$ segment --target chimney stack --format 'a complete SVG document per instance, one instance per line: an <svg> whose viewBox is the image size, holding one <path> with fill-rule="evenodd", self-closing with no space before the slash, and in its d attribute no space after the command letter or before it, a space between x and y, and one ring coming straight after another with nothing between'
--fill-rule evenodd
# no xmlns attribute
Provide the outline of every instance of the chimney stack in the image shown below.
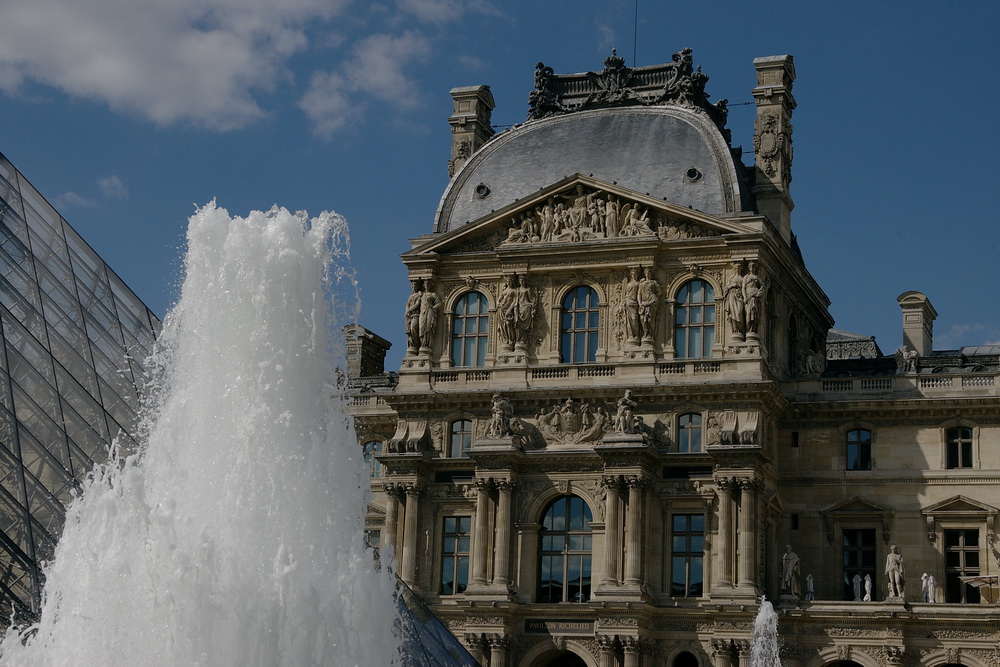
<svg viewBox="0 0 1000 667"><path fill-rule="evenodd" d="M937 312L927 297L922 293L915 291L908 291L898 296L897 301L902 309L903 345L916 351L918 355L922 357L930 355L933 350L933 323L937 316Z"/></svg>
<svg viewBox="0 0 1000 667"><path fill-rule="evenodd" d="M755 154L756 174L755 194L759 213L766 215L787 243L791 242L791 212L794 206L790 193L792 153L792 132L791 117L796 104L792 94L795 72L792 55L780 55L758 58L753 61L757 74L757 85L752 91L756 104L757 111L753 141Z"/></svg>
<svg viewBox="0 0 1000 667"><path fill-rule="evenodd" d="M495 134L491 124L491 112L496 106L489 86L480 85L478 86L458 87L449 91L453 99L454 111L448 120L452 129L452 139L451 158L449 162L449 177L453 177L470 156Z"/></svg>

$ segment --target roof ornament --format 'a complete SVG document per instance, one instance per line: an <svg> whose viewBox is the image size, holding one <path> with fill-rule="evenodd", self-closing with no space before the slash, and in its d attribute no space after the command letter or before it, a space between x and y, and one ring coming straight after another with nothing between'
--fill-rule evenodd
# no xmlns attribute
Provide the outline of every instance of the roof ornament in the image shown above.
<svg viewBox="0 0 1000 667"><path fill-rule="evenodd" d="M673 54L671 63L634 68L629 68L615 50L605 59L603 71L574 74L555 74L554 70L540 62L535 67L534 88L529 95L529 121L593 108L603 108L617 106L648 106L669 105L700 109L706 112L730 141L729 132L725 128L728 112L726 99L711 104L704 89L709 77L693 65L692 49L686 48Z"/></svg>

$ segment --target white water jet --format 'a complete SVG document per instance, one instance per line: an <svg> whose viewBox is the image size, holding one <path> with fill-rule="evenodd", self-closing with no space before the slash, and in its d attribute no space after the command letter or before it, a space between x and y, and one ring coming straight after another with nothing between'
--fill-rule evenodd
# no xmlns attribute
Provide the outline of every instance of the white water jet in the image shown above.
<svg viewBox="0 0 1000 667"><path fill-rule="evenodd" d="M754 622L751 640L751 654L750 663L751 667L781 667L780 661L777 629L778 617L771 603L765 597L761 595L760 607Z"/></svg>
<svg viewBox="0 0 1000 667"><path fill-rule="evenodd" d="M347 417L330 403L336 363L330 339L341 323L329 321L331 256L346 242L344 219L329 213L308 221L281 208L232 219L212 202L191 216L182 298L166 318L154 362L157 372L143 417L141 450L98 469L68 511L65 531L47 568L41 620L34 627L11 630L1 646L3 665L209 666L342 665L382 666L398 662L399 642L391 633L398 614L392 596L394 580L387 568L376 573L370 552L363 547L363 519L369 494L367 472Z"/></svg>

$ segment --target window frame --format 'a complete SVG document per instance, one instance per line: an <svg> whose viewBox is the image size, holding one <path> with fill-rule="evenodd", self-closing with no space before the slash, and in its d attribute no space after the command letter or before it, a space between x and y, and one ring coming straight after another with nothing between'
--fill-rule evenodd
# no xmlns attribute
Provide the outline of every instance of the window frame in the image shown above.
<svg viewBox="0 0 1000 667"><path fill-rule="evenodd" d="M968 424L959 423L946 426L943 431L942 467L947 470L963 470L974 469L978 467L978 453L976 428ZM965 459L967 454L968 465L962 465ZM955 448L954 457L952 457L952 449L953 444ZM967 433L969 437L963 437L963 432ZM953 458L956 465L952 465Z"/></svg>
<svg viewBox="0 0 1000 667"><path fill-rule="evenodd" d="M466 292L455 300L451 313L452 317L450 342L451 348L449 357L452 367L477 368L486 366L486 356L489 350L490 304L485 294L475 290ZM477 297L479 312L471 312L470 297ZM477 324L472 331L468 331L469 325L474 320ZM466 358L473 355L474 359Z"/></svg>
<svg viewBox="0 0 1000 667"><path fill-rule="evenodd" d="M715 285L703 278L691 278L678 287L675 293L675 304L673 340L676 359L705 359L714 357L714 347L717 341L718 326L717 315L718 310L715 298ZM692 301L681 296L686 292L690 295L696 294L695 285L700 286L702 297L701 301ZM696 351L692 345L691 332L697 332L702 354L692 354ZM705 332L711 328L711 335ZM696 317L692 318L692 313L697 313Z"/></svg>
<svg viewBox="0 0 1000 667"><path fill-rule="evenodd" d="M567 603L580 604L588 602L593 596L593 515L589 504L580 496L569 494L553 498L543 509L539 523L537 556L538 570L536 580L536 602L547 604ZM557 563L560 579L558 599L554 599L551 574L547 593L543 593L545 571L552 572ZM580 575L576 595L569 581L574 571ZM547 529L547 524L554 524L560 517L566 530ZM565 508L561 517L553 516L549 522L549 515L558 511L560 502ZM580 519L581 527L576 529L572 527L576 518ZM552 538L552 542L546 543L546 538ZM574 548L574 543L582 546ZM579 517L574 516L579 510Z"/></svg>
<svg viewBox="0 0 1000 667"><path fill-rule="evenodd" d="M464 594L468 587L470 581L472 525L472 515L455 515L442 517L441 528L440 553L440 579L437 589L439 595L447 596ZM451 592L446 591L445 573L450 570L451 574L450 586ZM451 526L454 530L449 530L449 522L453 522Z"/></svg>
<svg viewBox="0 0 1000 667"><path fill-rule="evenodd" d="M469 449L471 449L474 437L474 429L472 420L467 418L458 418L450 421L448 427L448 436L446 458L458 459L469 458ZM456 436L461 436L460 448L456 455Z"/></svg>
<svg viewBox="0 0 1000 667"><path fill-rule="evenodd" d="M870 525L859 524L854 526L840 528L840 567L843 585L843 600L848 601L853 601L853 574L860 574L862 581L862 600L864 595L864 574L870 574L872 583L872 599L878 599L880 578L879 573L879 529ZM846 543L848 532L860 534L865 533L870 533L871 537L870 545L865 544L851 550L860 553L866 552L873 554L873 561L870 567L860 564L849 571L854 573L848 576L849 572L846 555Z"/></svg>
<svg viewBox="0 0 1000 667"><path fill-rule="evenodd" d="M845 454L844 469L848 471L867 471L873 469L873 431L869 428L859 426L847 430L844 435L845 449ZM854 458L858 461L859 465L851 466L852 460L851 448L857 448L857 454ZM854 434L862 434L867 433L867 441L861 437L853 438ZM867 466L860 465L867 460Z"/></svg>
<svg viewBox="0 0 1000 667"><path fill-rule="evenodd" d="M703 453L705 450L705 421L701 412L686 412L677 416L677 452L682 453ZM697 423L690 425L685 425L684 418L697 418ZM692 441L692 437L697 433L697 448L691 447Z"/></svg>
<svg viewBox="0 0 1000 667"><path fill-rule="evenodd" d="M707 523L704 513L691 512L693 513L678 512L670 514L669 560L670 576L668 584L671 597L703 597L705 593L705 530ZM683 594L678 594L675 580L679 563L684 566ZM696 561L700 570L700 581L697 585L697 591L692 580L692 565ZM701 531L691 528L694 519L701 523ZM678 519L684 517L684 530L678 531ZM684 550L678 550L679 540L683 540Z"/></svg>
<svg viewBox="0 0 1000 667"><path fill-rule="evenodd" d="M385 444L382 440L372 439L362 443L363 457L367 464L369 469L369 477L372 479L378 479L383 477L384 469L382 464L377 460L377 455L385 451Z"/></svg>
<svg viewBox="0 0 1000 667"><path fill-rule="evenodd" d="M979 604L983 600L979 590L968 584L963 584L958 578L962 576L978 576L982 573L983 551L983 535L979 526L968 525L964 526L942 526L942 540L944 583L944 599L939 601L950 603ZM972 546L965 546L965 538L971 534L975 535L976 544ZM949 565L949 554L956 554L959 565ZM966 565L966 557L975 553L975 565ZM949 537L958 537L959 544L949 545Z"/></svg>
<svg viewBox="0 0 1000 667"><path fill-rule="evenodd" d="M595 288L585 283L573 287L567 291L560 302L559 321L559 359L561 364L581 364L596 363L597 352L600 348L601 308L601 297ZM584 326L577 326L579 315L584 315ZM583 342L583 354L578 354L579 342ZM579 301L582 296L584 304L580 305Z"/></svg>

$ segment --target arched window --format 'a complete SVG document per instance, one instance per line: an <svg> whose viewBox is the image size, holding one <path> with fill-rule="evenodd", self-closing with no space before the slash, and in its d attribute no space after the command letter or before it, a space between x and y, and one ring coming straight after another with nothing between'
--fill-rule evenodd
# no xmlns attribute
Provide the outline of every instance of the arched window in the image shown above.
<svg viewBox="0 0 1000 667"><path fill-rule="evenodd" d="M950 469L957 468L973 468L973 433L971 428L963 426L949 428L946 432L946 467Z"/></svg>
<svg viewBox="0 0 1000 667"><path fill-rule="evenodd" d="M702 415L698 413L688 413L680 416L678 420L678 451L684 453L702 452Z"/></svg>
<svg viewBox="0 0 1000 667"><path fill-rule="evenodd" d="M562 363L586 363L595 361L598 344L599 314L599 298L595 290L587 286L578 286L570 291L563 300L560 333L560 357Z"/></svg>
<svg viewBox="0 0 1000 667"><path fill-rule="evenodd" d="M456 303L453 317L452 348L451 358L453 366L483 366L487 347L489 325L488 302L480 292L469 292L461 297Z"/></svg>
<svg viewBox="0 0 1000 667"><path fill-rule="evenodd" d="M538 601L543 603L572 602L587 602L591 595L592 537L590 524L593 516L589 507L580 497L568 495L560 497L551 502L545 510L539 535L539 576Z"/></svg>
<svg viewBox="0 0 1000 667"><path fill-rule="evenodd" d="M377 440L374 440L363 443L363 455L364 459L368 465L371 478L378 478L382 477L383 471L383 465L377 460L376 455L383 451L383 443Z"/></svg>
<svg viewBox="0 0 1000 667"><path fill-rule="evenodd" d="M471 446L472 440L472 424L471 420L456 420L450 424L450 436L448 456L452 458L463 458L468 457L468 450Z"/></svg>
<svg viewBox="0 0 1000 667"><path fill-rule="evenodd" d="M872 470L871 445L871 431L867 429L856 429L848 431L846 438L846 470Z"/></svg>
<svg viewBox="0 0 1000 667"><path fill-rule="evenodd" d="M705 280L696 279L685 283L678 292L675 322L675 350L678 358L698 358L711 357L715 338L715 307L713 287Z"/></svg>

